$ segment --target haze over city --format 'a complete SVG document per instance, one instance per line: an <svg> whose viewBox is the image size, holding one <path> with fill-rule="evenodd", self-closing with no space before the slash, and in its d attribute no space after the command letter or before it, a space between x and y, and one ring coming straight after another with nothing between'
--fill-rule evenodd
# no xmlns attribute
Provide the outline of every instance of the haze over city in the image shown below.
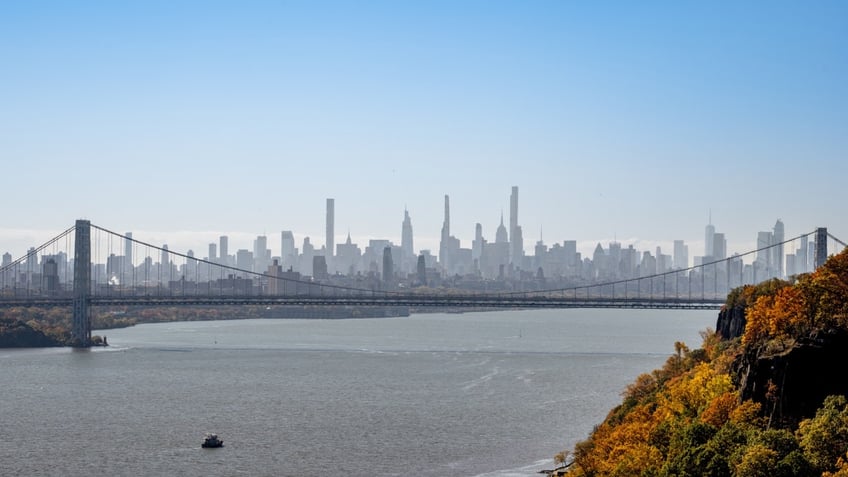
<svg viewBox="0 0 848 477"><path fill-rule="evenodd" d="M838 195L846 176L848 53L847 6L841 2L817 2L813 7L792 2L682 4L671 2L626 3L390 2L242 2L235 4L200 2L88 3L55 2L0 5L0 49L4 86L0 92L0 136L7 202L0 227L0 250L16 257L72 225L78 217L177 251L200 250L221 235L230 235L232 249L251 248L256 235L267 235L274 254L281 230L292 230L298 247L306 235L319 249L325 242L325 199L335 198L335 243L388 239L399 245L405 209L411 214L416 248L438 254L445 194L451 199L451 232L469 249L479 222L488 241L494 241L502 212L508 225L511 186L521 187L520 222L526 254L540 238L548 245L574 239L583 255L613 240L645 250L671 250L672 239L686 240L692 257L704 250L704 227L710 220L728 241L728 253L753 249L759 232L770 230L780 218L789 238L825 226L838 237L848 236Z"/></svg>
<svg viewBox="0 0 848 477"><path fill-rule="evenodd" d="M0 0L0 165L3 199L0 217L0 383L3 399L0 475L313 475L451 477L505 477L635 475L843 475L846 471L848 246L844 193L848 169L848 1L508 0L140 0Z"/></svg>

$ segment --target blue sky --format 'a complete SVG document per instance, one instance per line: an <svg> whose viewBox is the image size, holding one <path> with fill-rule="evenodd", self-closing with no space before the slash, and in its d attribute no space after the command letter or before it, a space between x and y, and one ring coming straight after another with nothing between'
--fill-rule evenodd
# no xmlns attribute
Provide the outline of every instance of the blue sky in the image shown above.
<svg viewBox="0 0 848 477"><path fill-rule="evenodd" d="M574 239L586 244L613 239L647 245L687 239L692 256L702 253L703 232L710 209L718 232L726 232L731 250L741 250L781 217L791 237L824 225L843 240L848 236L844 210L848 119L848 2L579 2L575 1L363 2L206 1L84 2L0 2L0 154L6 199L0 231L0 252L19 250L24 242L48 238L80 218L154 242L169 242L172 249L199 248L222 233L245 239L230 248L251 248L250 237L265 233L273 250L283 229L324 244L324 199L335 197L337 243L350 231L355 240L389 238L399 242L404 206L412 216L417 248L437 247L444 194L451 195L452 231L468 248L477 221L492 241L502 209L508 222L510 186L520 186L520 219L528 252L543 230L545 243Z"/></svg>

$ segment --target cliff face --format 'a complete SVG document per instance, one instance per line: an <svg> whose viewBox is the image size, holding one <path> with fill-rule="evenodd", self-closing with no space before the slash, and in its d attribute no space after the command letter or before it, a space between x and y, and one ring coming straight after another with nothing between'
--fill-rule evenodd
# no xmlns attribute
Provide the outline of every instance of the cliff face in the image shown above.
<svg viewBox="0 0 848 477"><path fill-rule="evenodd" d="M750 399L759 403L772 422L792 427L803 419L812 417L828 395L848 395L848 328L822 325L820 329L797 335L792 339L787 338L763 341L743 347L733 366L732 378L738 386L741 400ZM790 285L779 282L771 282L749 290L753 292L739 300L739 294L720 311L716 323L716 332L723 340L733 340L743 336L749 320L757 320L756 315L746 316L759 296L778 294ZM834 294L825 304L844 302L844 295L830 285L846 273L829 275L828 281L816 285ZM808 301L815 304L815 288L807 285ZM833 268L840 263L833 259L828 265Z"/></svg>
<svg viewBox="0 0 848 477"><path fill-rule="evenodd" d="M736 364L734 380L738 380L740 398L753 400L762 404L763 408L773 421L779 422L785 426L794 426L803 419L813 417L828 395L848 395L848 380L845 373L848 368L848 332L840 331L796 341L793 345L776 354L762 349L754 350L740 357Z"/></svg>
<svg viewBox="0 0 848 477"><path fill-rule="evenodd" d="M64 345L47 336L42 332L31 327L26 323L16 320L0 320L0 348L22 347L49 347L62 346Z"/></svg>
<svg viewBox="0 0 848 477"><path fill-rule="evenodd" d="M719 313L716 326L716 331L723 339L727 340L739 337L744 333L746 320L745 319L745 308L741 306L734 306L732 307L723 307Z"/></svg>
<svg viewBox="0 0 848 477"><path fill-rule="evenodd" d="M761 348L754 349L739 357L734 366L734 380L739 387L741 400L750 399L760 403L772 419L791 426L803 419L812 417L828 395L848 395L848 382L845 371L848 367L848 332L840 331L796 341L785 349L776 352ZM746 319L746 308L742 306L724 307L719 313L715 331L725 340L741 337L745 331Z"/></svg>

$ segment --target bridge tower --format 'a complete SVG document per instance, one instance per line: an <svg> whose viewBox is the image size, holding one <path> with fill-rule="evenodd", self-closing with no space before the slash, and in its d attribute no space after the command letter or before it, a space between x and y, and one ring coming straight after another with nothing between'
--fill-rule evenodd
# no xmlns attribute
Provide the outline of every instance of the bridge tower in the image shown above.
<svg viewBox="0 0 848 477"><path fill-rule="evenodd" d="M827 228L816 228L815 239L815 262L814 264L816 269L823 265L827 258L827 241L828 237Z"/></svg>
<svg viewBox="0 0 848 477"><path fill-rule="evenodd" d="M90 220L77 220L75 227L74 279L73 286L73 312L72 337L75 347L91 347L91 325L90 304L91 282L91 231Z"/></svg>

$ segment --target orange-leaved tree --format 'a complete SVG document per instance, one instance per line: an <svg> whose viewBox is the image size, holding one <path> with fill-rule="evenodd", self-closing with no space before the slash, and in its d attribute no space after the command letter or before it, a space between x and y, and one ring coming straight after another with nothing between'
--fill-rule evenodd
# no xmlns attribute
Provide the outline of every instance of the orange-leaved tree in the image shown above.
<svg viewBox="0 0 848 477"><path fill-rule="evenodd" d="M778 290L772 295L764 295L759 297L746 313L746 327L742 340L744 344L751 345L756 344L768 339L775 339L784 340L808 333L812 330L813 325L808 316L806 298L805 294L796 286L786 286Z"/></svg>

